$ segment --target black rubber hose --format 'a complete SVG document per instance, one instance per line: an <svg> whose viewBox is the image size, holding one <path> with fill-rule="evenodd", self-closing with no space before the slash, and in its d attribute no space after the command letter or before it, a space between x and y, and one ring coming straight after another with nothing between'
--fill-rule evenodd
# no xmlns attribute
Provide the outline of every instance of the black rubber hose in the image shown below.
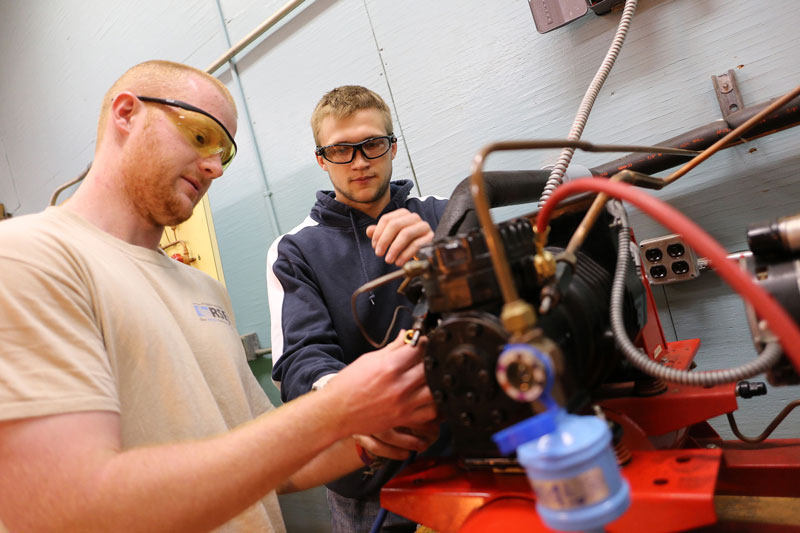
<svg viewBox="0 0 800 533"><path fill-rule="evenodd" d="M490 207L498 207L528 203L535 203L539 199L550 174L549 170L520 170L516 171L492 171L484 172L485 188L488 198ZM474 205L470 189L470 176L459 183L453 192L435 232L435 239L447 237L479 227Z"/></svg>
<svg viewBox="0 0 800 533"><path fill-rule="evenodd" d="M744 108L729 115L726 120L721 119L655 144L661 146L694 150L704 150L755 115L770 104L775 99ZM596 176L607 177L626 169L651 175L677 166L688 161L685 157L670 155L634 153L590 169L591 173ZM728 144L725 148L800 124L800 97L793 100L767 117L743 136L740 142Z"/></svg>

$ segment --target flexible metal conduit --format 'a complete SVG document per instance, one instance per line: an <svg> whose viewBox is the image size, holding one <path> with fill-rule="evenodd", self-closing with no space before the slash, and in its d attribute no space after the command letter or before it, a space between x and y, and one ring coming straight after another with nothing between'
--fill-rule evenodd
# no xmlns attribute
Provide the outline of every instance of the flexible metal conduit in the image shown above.
<svg viewBox="0 0 800 533"><path fill-rule="evenodd" d="M582 134L595 101L617 58L628 32L631 20L637 6L637 0L627 0L617 29L611 45L599 69L596 73L584 96L567 139L572 140L579 140ZM574 148L565 147L553 169L539 201L540 208L544 205L554 189L562 183L567 168L570 163L574 153Z"/></svg>
<svg viewBox="0 0 800 533"><path fill-rule="evenodd" d="M776 363L783 353L779 343L768 344L756 359L732 369L705 371L691 371L668 368L652 360L635 346L627 335L623 315L625 288L625 281L630 260L630 233L626 216L620 202L612 201L618 205L614 214L621 220L618 232L618 246L617 263L611 293L610 318L613 335L618 346L632 364L647 374L671 383L693 386L712 386L736 382L763 373Z"/></svg>

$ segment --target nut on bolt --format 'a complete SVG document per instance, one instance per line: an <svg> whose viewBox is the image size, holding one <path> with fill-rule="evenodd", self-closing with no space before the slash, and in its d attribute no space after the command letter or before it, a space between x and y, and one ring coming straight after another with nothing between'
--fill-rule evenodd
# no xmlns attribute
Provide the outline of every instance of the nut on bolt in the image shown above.
<svg viewBox="0 0 800 533"><path fill-rule="evenodd" d="M536 314L532 306L522 300L517 300L504 305L501 314L501 319L504 326L511 334L517 336L522 335L534 327L537 321Z"/></svg>
<svg viewBox="0 0 800 533"><path fill-rule="evenodd" d="M534 264L540 283L551 278L556 274L556 262L552 253L546 250L543 250L534 256Z"/></svg>

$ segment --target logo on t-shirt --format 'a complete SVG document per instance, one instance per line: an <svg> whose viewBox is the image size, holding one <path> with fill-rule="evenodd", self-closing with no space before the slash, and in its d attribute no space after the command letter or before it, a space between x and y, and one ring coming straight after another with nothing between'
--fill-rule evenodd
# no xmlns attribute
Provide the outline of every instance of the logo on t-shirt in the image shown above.
<svg viewBox="0 0 800 533"><path fill-rule="evenodd" d="M212 304L197 303L192 304L197 315L203 321L212 321L221 322L231 326L231 322L226 312L222 307Z"/></svg>

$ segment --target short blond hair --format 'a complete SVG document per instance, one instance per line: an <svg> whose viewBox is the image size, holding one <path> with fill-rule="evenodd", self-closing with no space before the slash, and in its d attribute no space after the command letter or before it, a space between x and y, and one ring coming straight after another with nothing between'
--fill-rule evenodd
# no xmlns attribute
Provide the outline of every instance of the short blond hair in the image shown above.
<svg viewBox="0 0 800 533"><path fill-rule="evenodd" d="M212 83L232 106L235 117L237 112L234 100L226 86L216 78L201 70L184 64L163 60L151 60L136 65L127 70L109 89L106 93L101 108L97 133L97 144L99 145L103 135L113 99L121 92L128 90L138 95L156 97L181 99L179 91L186 91L185 82L187 78L194 76L200 77Z"/></svg>
<svg viewBox="0 0 800 533"><path fill-rule="evenodd" d="M337 118L346 118L363 109L378 109L383 116L385 128L388 135L393 133L392 119L390 110L387 104L378 94L367 88L355 85L346 85L335 88L324 95L312 113L311 124L313 134L316 145L320 146L319 134L322 122L328 115Z"/></svg>

